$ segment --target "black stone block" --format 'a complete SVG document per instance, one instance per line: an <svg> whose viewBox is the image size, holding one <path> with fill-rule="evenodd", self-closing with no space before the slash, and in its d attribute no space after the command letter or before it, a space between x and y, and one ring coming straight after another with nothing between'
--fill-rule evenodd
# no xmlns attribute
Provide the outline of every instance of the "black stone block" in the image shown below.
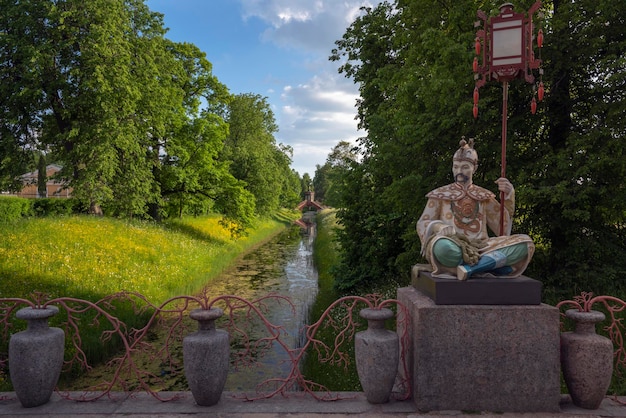
<svg viewBox="0 0 626 418"><path fill-rule="evenodd" d="M432 277L431 273L418 266L414 266L412 273L412 285L418 290L430 298L438 305L541 305L541 297L542 283L536 280L525 276L513 278L473 277L465 281Z"/></svg>

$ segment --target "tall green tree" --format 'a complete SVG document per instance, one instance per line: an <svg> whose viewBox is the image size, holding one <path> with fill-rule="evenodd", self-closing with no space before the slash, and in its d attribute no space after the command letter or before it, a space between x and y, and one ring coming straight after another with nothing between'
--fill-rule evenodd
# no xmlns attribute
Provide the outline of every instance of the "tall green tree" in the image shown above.
<svg viewBox="0 0 626 418"><path fill-rule="evenodd" d="M305 195L305 192L314 190L314 184L309 174L310 173L304 173L301 179L301 199L304 199Z"/></svg>
<svg viewBox="0 0 626 418"><path fill-rule="evenodd" d="M228 125L222 116L232 97L227 89L212 73L212 66L202 51L192 44L167 42L168 55L161 73L168 76L171 87L163 91L156 87L150 90L172 95L175 106L156 119L149 131L150 146L155 182L169 215L181 216L185 213L205 213L215 209L226 215L230 222L234 222L238 229L250 227L253 216L253 196L244 190L244 183L235 179L229 172L228 165L218 159L228 132ZM227 200L241 203L240 207L222 204ZM159 98L154 96L150 103L159 104Z"/></svg>
<svg viewBox="0 0 626 418"><path fill-rule="evenodd" d="M580 0L575 2L554 0L548 20L545 52L545 74L548 87L545 109L523 149L522 189L518 192L527 204L520 209L524 219L523 228L530 230L539 242L539 252L531 266L531 273L544 281L550 291L561 297L568 297L580 291L608 292L620 287L625 290L626 261L623 256L626 249L625 213L626 190L623 181L626 171L626 142L626 34L623 29L626 17L626 4L622 2Z"/></svg>
<svg viewBox="0 0 626 418"><path fill-rule="evenodd" d="M481 165L474 181L495 191L492 183L499 175L502 89L498 83L490 83L481 90L479 120L471 119L471 93L474 85L471 69L474 22L478 8L495 15L499 6L496 2L399 0L368 9L349 27L330 58L341 63L340 71L357 83L362 94L357 107L360 124L368 133L358 144L363 159L351 169L344 192L346 205L338 214L344 227L339 237L343 250L339 287L349 287L386 278L407 277L410 265L418 261L420 246L413 227L425 203L424 193L450 181L451 156L462 136L475 137ZM583 276L609 269L607 283L625 271L617 254L624 250L623 229L623 187L620 183L626 162L613 157L622 154L624 143L624 33L618 29L625 16L623 4L558 1L544 5L547 44L543 52L548 98L537 115L531 116L528 107L534 87L521 81L511 83L509 102L509 146L507 175L517 188L519 222L515 229L531 233L539 245L530 273L554 288L575 286L588 281ZM524 0L515 6L526 11L534 2ZM605 243L610 251L600 250ZM587 251L592 257L581 256Z"/></svg>
<svg viewBox="0 0 626 418"><path fill-rule="evenodd" d="M346 190L349 186L346 181L347 173L358 160L357 149L347 141L340 141L331 151L326 160L323 166L317 165L313 183L315 191L316 200L325 203L326 205L338 208L348 204L348 201L343 202L342 191Z"/></svg>
<svg viewBox="0 0 626 418"><path fill-rule="evenodd" d="M247 190L254 195L257 214L267 214L273 212L281 206L281 196L289 196L286 189L293 188L293 181L284 181L294 175L289 168L291 161L291 150L275 142L274 135L278 130L273 113L266 99L256 94L241 94L235 96L229 104L226 119L229 125L229 133L222 152L222 160L230 162L230 171L234 177L241 181L245 182ZM293 196L291 196L289 204L293 204Z"/></svg>
<svg viewBox="0 0 626 418"><path fill-rule="evenodd" d="M339 218L344 227L339 237L343 251L339 287L348 288L363 282L374 282L391 277L406 277L411 263L417 261L419 250L414 224L425 201L424 196L429 189L446 181L450 164L447 158L455 148L461 136L468 132L470 108L462 104L467 100L472 80L468 70L458 63L471 62L471 53L468 47L473 39L471 18L459 10L469 2L412 2L382 3L374 9L364 9L364 14L354 22L337 45L331 58L341 63L340 71L358 83L361 97L358 103L359 126L369 133L359 141L360 162L345 179L344 206L339 213Z"/></svg>
<svg viewBox="0 0 626 418"><path fill-rule="evenodd" d="M32 149L40 149L53 154L64 167L62 174L76 197L97 214L104 208L109 213L122 216L149 215L158 218L174 206L178 215L190 209L219 210L236 231L251 225L254 213L252 195L229 172L228 164L217 159L229 129L223 117L231 96L226 87L217 80L204 53L192 44L170 42L165 38L162 15L151 12L142 0L97 0L85 2L77 0L12 2L0 0L3 12L0 18L0 93L4 99L0 108L0 148L6 151L0 162L0 186L17 188L15 181Z"/></svg>
<svg viewBox="0 0 626 418"><path fill-rule="evenodd" d="M38 197L47 197L47 179L48 181L47 172L47 166L45 154L39 154L37 173L38 171L37 183Z"/></svg>
<svg viewBox="0 0 626 418"><path fill-rule="evenodd" d="M29 136L36 146L47 148L59 155L65 163L64 174L68 179L76 197L88 204L94 209L105 203L117 200L130 212L140 211L143 203L150 195L150 170L145 158L145 151L138 140L141 124L136 118L141 91L132 71L141 65L134 53L137 33L148 36L157 30L163 33L157 16L150 13L141 1L118 1L96 0L87 3L75 0L10 2L3 0L2 54L8 58L3 61L2 76L16 81L17 85L2 84L7 102L2 119L12 124L6 131L33 133ZM3 135L3 140L14 141L16 135ZM148 20L134 19L138 16L150 16ZM124 193L115 193L125 185Z"/></svg>
<svg viewBox="0 0 626 418"><path fill-rule="evenodd" d="M312 182L312 186L315 193L315 200L322 203L326 203L326 192L329 187L329 180L328 175L331 168L329 164L325 163L324 165L316 164L316 168ZM303 191L305 190L303 187Z"/></svg>
<svg viewBox="0 0 626 418"><path fill-rule="evenodd" d="M279 144L274 150L275 158L277 162L277 167L280 171L279 175L280 183L279 206L287 208L294 208L301 200L301 180L299 174L291 166L293 155L293 147L283 144Z"/></svg>
<svg viewBox="0 0 626 418"><path fill-rule="evenodd" d="M27 171L33 163L31 150L35 149L40 138L43 113L40 110L43 98L40 89L33 85L37 83L36 55L37 51L32 39L41 36L35 23L46 19L48 7L40 3L26 3L17 8L14 1L2 0L0 4L2 11L0 15L0 98L0 169L0 190L18 191L23 186L19 176Z"/></svg>

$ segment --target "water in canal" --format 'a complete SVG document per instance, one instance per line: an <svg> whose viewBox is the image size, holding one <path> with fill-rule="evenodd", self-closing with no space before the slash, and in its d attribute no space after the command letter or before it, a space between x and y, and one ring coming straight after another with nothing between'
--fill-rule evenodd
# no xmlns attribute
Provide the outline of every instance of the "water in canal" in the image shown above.
<svg viewBox="0 0 626 418"><path fill-rule="evenodd" d="M250 301L269 294L281 295L290 299L293 304L293 308L284 303L269 303L266 318L275 325L283 325L285 333L280 339L287 342L291 348L298 348L302 343L302 331L308 320L309 311L315 300L318 289L318 279L312 256L313 251L314 229L307 234L302 233L300 228L296 226L283 232L269 242L243 257L231 270L207 286L209 295L234 295L242 297ZM250 367L230 368L225 391L247 391L254 390L257 384L267 379L287 377L291 369L288 356L277 343ZM261 324L256 324L261 336L266 335ZM255 330L246 330L253 334Z"/></svg>

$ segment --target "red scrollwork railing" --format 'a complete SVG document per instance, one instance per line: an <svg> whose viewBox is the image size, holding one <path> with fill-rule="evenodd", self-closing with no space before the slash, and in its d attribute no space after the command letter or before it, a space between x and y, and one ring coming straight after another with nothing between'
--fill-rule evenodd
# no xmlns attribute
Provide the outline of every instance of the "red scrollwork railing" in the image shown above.
<svg viewBox="0 0 626 418"><path fill-rule="evenodd" d="M79 401L90 401L111 396L116 391L129 392L145 391L160 401L176 400L180 395L165 396L158 388L164 377L148 369L135 359L141 356L148 356L151 363L160 362L170 370L161 374L181 373L180 360L174 353L178 344L189 331L191 322L187 320L189 312L194 308L207 309L219 306L225 314L219 325L228 331L231 341L237 340L237 349L231 351L231 363L238 367L252 366L265 352L275 345L281 348L287 356L290 370L287 376L269 378L259 384L254 394L244 393L234 395L246 400L269 398L279 394L285 396L296 387L319 400L338 400L340 395L329 390L323 385L307 379L299 368L305 354L316 353L319 361L345 367L352 361L346 350L361 323L356 318L360 308L381 308L389 306L397 306L397 327L400 338L400 369L395 397L399 399L408 399L410 392L406 355L408 339L408 317L405 307L395 299L384 300L378 295L343 297L331 304L314 324L305 326L304 332L306 339L301 347L291 347L288 341L290 337L282 325L272 323L267 317L269 303L285 304L295 315L295 307L288 298L278 295L269 295L250 301L238 296L228 295L211 298L205 293L198 296L176 296L156 306L138 292L119 292L95 302L69 297L49 298L40 293L33 294L32 300L20 298L0 298L0 331L6 342L13 327L13 317L21 307L42 308L55 305L65 313L60 325L64 329L69 353L66 357L64 370L80 368L87 371L91 369L81 335L81 326L103 326L100 339L103 344L116 338L121 350L107 362L108 376L98 383L85 388L80 396L74 398L76 392L59 392L62 397ZM138 328L132 328L114 314L121 303L131 306L136 315L147 317L145 324ZM262 324L265 333L259 338L252 338L245 326L252 321ZM335 333L334 344L328 344L315 335L324 327L331 327ZM151 342L151 332L156 325L165 332L164 340L158 344ZM6 369L7 357L0 359L0 373ZM339 309L342 315L332 314ZM89 317L89 323L85 323L85 317Z"/></svg>

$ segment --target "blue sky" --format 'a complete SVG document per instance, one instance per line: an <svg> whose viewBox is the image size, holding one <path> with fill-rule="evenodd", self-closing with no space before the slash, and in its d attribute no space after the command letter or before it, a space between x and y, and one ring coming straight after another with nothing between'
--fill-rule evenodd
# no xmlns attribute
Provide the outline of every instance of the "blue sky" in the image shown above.
<svg viewBox="0 0 626 418"><path fill-rule="evenodd" d="M169 30L166 36L173 41L193 43L203 51L213 66L213 74L235 94L251 92L268 98L280 130L275 136L278 143L290 145L294 151L292 167L302 175L307 172L313 178L316 164L323 165L332 148L341 140L353 142L365 133L357 130L355 102L358 96L357 86L336 71L339 64L328 60L335 41L340 38L359 12L359 7L376 5L380 0L147 0L146 4L152 10L164 14L165 25Z"/></svg>

